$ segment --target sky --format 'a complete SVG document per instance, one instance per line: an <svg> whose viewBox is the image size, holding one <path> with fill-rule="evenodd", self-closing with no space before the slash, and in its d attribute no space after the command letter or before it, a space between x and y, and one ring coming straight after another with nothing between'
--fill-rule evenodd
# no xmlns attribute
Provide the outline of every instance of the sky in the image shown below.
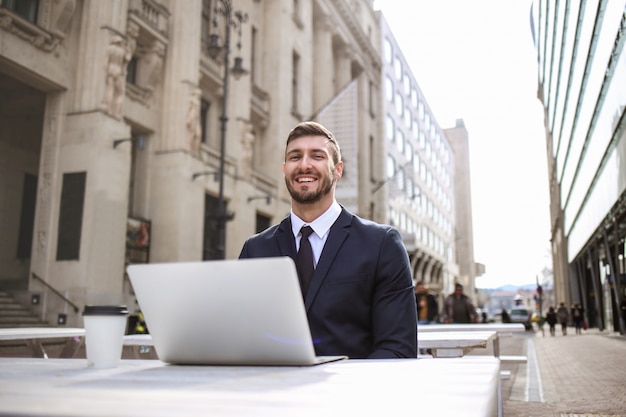
<svg viewBox="0 0 626 417"><path fill-rule="evenodd" d="M382 12L440 128L454 127L456 119L463 119L469 136L471 186L475 261L485 265L486 273L476 279L476 288L495 288L502 285L525 285L543 281L543 269L552 267L550 248L549 190L542 105L537 98L537 63L530 25L531 0L374 0L374 8Z"/></svg>

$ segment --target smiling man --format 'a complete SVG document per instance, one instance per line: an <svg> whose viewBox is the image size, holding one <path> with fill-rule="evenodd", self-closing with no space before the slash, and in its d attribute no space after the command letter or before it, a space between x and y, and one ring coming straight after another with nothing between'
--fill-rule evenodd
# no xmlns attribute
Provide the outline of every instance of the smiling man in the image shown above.
<svg viewBox="0 0 626 417"><path fill-rule="evenodd" d="M285 183L292 199L291 214L280 223L248 239L241 250L240 258L289 256L297 263L308 319L317 356L346 355L352 358L415 358L417 354L417 316L409 260L399 232L390 226L382 225L360 218L343 208L335 199L335 189L344 169L339 145L332 133L323 126L314 122L304 122L297 125L288 135L283 166ZM307 251L312 252L312 260L302 254ZM306 262L312 262L311 268L306 267Z"/></svg>

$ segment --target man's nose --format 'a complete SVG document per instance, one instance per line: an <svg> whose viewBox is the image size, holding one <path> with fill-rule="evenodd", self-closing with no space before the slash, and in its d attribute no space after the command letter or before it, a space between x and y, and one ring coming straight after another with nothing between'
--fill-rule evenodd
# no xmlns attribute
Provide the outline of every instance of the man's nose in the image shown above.
<svg viewBox="0 0 626 417"><path fill-rule="evenodd" d="M308 156L306 155L302 157L300 161L300 166L303 167L310 167L312 164L312 159Z"/></svg>

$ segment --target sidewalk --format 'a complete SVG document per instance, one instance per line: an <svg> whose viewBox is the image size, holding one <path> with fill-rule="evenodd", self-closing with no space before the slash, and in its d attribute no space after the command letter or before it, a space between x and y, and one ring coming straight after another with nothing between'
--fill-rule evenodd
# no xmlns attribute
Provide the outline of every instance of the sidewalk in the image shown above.
<svg viewBox="0 0 626 417"><path fill-rule="evenodd" d="M567 336L562 336L558 328L556 336L551 337L546 326L546 336L536 333L524 339L517 339L518 344L525 342L524 352L528 357L528 365L516 365L510 382L503 387L505 417L562 417L595 416L626 417L626 338L615 333L601 332L595 329L584 331L582 335L576 335L574 328L568 328Z"/></svg>

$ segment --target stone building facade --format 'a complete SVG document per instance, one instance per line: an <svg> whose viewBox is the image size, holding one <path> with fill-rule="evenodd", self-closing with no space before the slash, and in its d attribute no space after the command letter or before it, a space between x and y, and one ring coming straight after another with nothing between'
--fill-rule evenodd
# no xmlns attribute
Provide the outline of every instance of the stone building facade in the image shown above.
<svg viewBox="0 0 626 417"><path fill-rule="evenodd" d="M375 187L386 180L380 14L374 11L372 0L110 0L1 0L0 15L0 222L3 238L0 248L0 288L29 304L46 322L80 326L82 305L93 303L126 303L133 311L137 306L124 269L128 263L195 261L237 257L245 238L289 215L290 203L281 172L285 139L290 129L301 120L319 120L336 134L344 152L346 168L337 190L338 200L357 215L386 223L392 222L394 210L386 193L375 193ZM228 55L223 47L228 37Z"/></svg>
<svg viewBox="0 0 626 417"><path fill-rule="evenodd" d="M4 1L0 10L0 85L3 98L0 111L1 219L4 241L0 249L0 285L28 301L31 294L41 294L38 310L46 321L80 325L80 315L71 308L89 303L125 303L132 307L135 299L125 274L126 263L188 261L237 257L245 238L289 214L289 197L284 188L281 167L287 132L301 120L315 119L328 123L353 158L346 160L349 207L360 215L385 222L386 206L367 191L384 176L383 165L374 158L382 129L379 94L381 68L379 23L371 1L318 0L314 1L205 0L27 1ZM224 49L214 59L209 52L216 34L224 46L226 17L231 18L229 68L238 64L247 71L237 80L233 71L224 72ZM333 115L344 103L347 89L351 99L348 115ZM225 215L223 248L217 236L220 212ZM221 158L222 119L225 127L223 162Z"/></svg>

